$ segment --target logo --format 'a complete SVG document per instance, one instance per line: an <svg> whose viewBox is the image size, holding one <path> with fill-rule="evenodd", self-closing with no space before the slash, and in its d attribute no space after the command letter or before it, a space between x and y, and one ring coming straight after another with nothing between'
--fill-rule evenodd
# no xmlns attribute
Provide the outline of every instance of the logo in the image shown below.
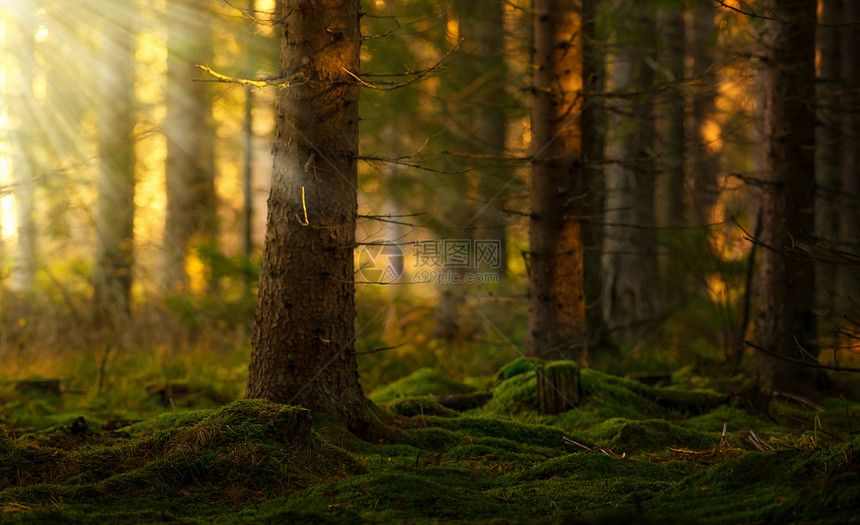
<svg viewBox="0 0 860 525"><path fill-rule="evenodd" d="M384 240L371 240L360 247L358 254L358 273L367 283L390 284L398 281L403 273L404 267L404 253L398 244Z"/></svg>

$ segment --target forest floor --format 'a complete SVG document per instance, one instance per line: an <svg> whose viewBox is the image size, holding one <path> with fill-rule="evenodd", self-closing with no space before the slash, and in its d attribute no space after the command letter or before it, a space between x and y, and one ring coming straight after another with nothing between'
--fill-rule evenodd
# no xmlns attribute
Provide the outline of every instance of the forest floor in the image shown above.
<svg viewBox="0 0 860 525"><path fill-rule="evenodd" d="M371 393L373 424L369 435L360 440L335 422L301 409L260 401L209 402L214 408L177 408L186 392L178 385L153 392L175 408L142 420L112 420L106 412L76 413L71 395L4 394L0 410L0 522L17 523L389 523L487 522L492 523L844 523L856 520L860 509L860 404L853 393L813 401L790 394L767 395L738 380L695 384L678 374L659 379L668 386L655 386L589 369L580 370L579 401L558 416L539 414L535 362L518 358L493 376L463 383L426 368ZM459 412L442 405L452 400L484 405Z"/></svg>

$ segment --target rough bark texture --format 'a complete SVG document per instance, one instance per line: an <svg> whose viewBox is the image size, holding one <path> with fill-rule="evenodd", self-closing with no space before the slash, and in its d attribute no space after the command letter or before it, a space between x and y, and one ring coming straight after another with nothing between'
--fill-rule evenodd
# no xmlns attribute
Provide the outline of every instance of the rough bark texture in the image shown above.
<svg viewBox="0 0 860 525"><path fill-rule="evenodd" d="M535 69L533 78L534 100L532 112L532 133L533 157L530 184L531 195L529 293L529 318L525 344L527 355L548 359L572 359L585 361L586 355L583 224L586 211L584 195L587 185L583 168L581 122L583 105L582 86L583 65L582 2L565 0L534 0Z"/></svg>
<svg viewBox="0 0 860 525"><path fill-rule="evenodd" d="M856 257L860 254L860 209L857 205L860 200L860 62L860 5L860 0L844 0L844 20L851 23L842 28L842 46L841 60L843 83L843 100L841 106L843 114L842 132L841 187L844 204L841 208L839 228L841 249L851 253ZM839 309L841 314L848 314L855 320L860 309L860 269L856 265L841 267L837 275L836 289L841 303Z"/></svg>
<svg viewBox="0 0 860 525"><path fill-rule="evenodd" d="M657 311L659 291L654 285L657 280L657 246L654 225L655 170L653 166L654 122L650 98L634 94L650 91L653 80L653 70L647 59L647 46L633 39L629 30L626 35L620 32L608 76L609 90L617 95L633 92L633 95L615 97L609 105L609 129L613 130L607 148L609 163L607 167L606 236L604 243L604 313L610 324L613 340L624 345L635 344L637 331L654 321ZM638 28L649 27L654 23L646 5L626 6L628 18L636 21Z"/></svg>
<svg viewBox="0 0 860 525"><path fill-rule="evenodd" d="M837 25L842 19L842 0L822 0L819 15L820 25L817 29L817 40L819 59L817 95L817 114L815 167L817 183L815 225L820 244L826 246L839 241L839 207L833 204L839 200L841 154L841 131L842 114L838 91L841 86L840 29ZM817 308L829 315L834 311L834 289L838 267L820 261L816 266L816 282Z"/></svg>
<svg viewBox="0 0 860 525"><path fill-rule="evenodd" d="M754 340L756 344L774 353L796 359L806 358L805 352L816 356L816 320L813 309L815 299L814 266L801 250L810 240L814 232L814 195L815 177L814 154L814 63L815 43L814 26L808 22L816 17L816 0L771 0L766 3L771 20L766 23L766 50L765 89L766 181L763 187L761 253L758 277ZM758 350L750 366L755 376L779 389L804 389L810 387L811 369L772 356Z"/></svg>
<svg viewBox="0 0 860 525"><path fill-rule="evenodd" d="M105 103L99 106L99 141L100 163L98 176L97 247L96 264L93 277L94 291L94 312L98 319L117 325L129 312L134 257L135 167L134 142L135 107L134 76L134 45L135 39L130 16L124 19L111 18L121 15L118 10L106 10L103 26L103 49L101 81Z"/></svg>
<svg viewBox="0 0 860 525"><path fill-rule="evenodd" d="M166 288L184 290L188 284L186 262L192 242L214 242L217 234L217 217L214 178L214 135L210 121L209 83L193 81L201 75L195 64L210 63L211 43L210 13L207 6L195 0L173 0L167 11L168 46L166 103L167 107L164 129L167 145L166 170L166 214L164 248L165 257L163 272ZM177 16L178 12L187 16Z"/></svg>
<svg viewBox="0 0 860 525"><path fill-rule="evenodd" d="M292 84L279 91L273 177L268 206L267 229L249 375L247 396L316 409L342 417L356 431L369 421L359 381L354 350L355 327L353 259L356 217L356 157L358 145L358 86L346 71L357 73L359 64L359 0L293 0L279 3L281 43L280 75Z"/></svg>

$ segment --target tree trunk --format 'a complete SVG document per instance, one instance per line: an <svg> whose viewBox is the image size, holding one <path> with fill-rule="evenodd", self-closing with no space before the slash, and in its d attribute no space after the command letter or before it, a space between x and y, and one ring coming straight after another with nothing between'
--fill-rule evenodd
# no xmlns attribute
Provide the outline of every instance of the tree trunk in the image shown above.
<svg viewBox="0 0 860 525"><path fill-rule="evenodd" d="M654 229L654 196L655 188L653 160L654 122L650 97L640 95L652 89L653 69L646 61L646 45L628 36L617 42L608 79L609 89L615 96L609 108L609 128L613 132L608 144L606 223L605 254L604 311L613 332L613 340L624 345L633 344L642 328L653 322L657 315L659 289L655 285L657 281L657 247ZM653 19L646 11L650 8L637 5L625 13L643 29L653 26Z"/></svg>
<svg viewBox="0 0 860 525"><path fill-rule="evenodd" d="M571 359L586 362L586 352L583 225L586 213L585 194L588 185L582 159L583 60L582 11L583 3L590 1L534 0L535 66L533 80L534 100L532 112L532 170L530 182L531 210L529 225L530 252L529 285L529 318L525 344L526 355L546 359Z"/></svg>
<svg viewBox="0 0 860 525"><path fill-rule="evenodd" d="M255 103L254 88L250 85L245 87L245 99L243 133L243 198L241 244L241 253L246 259L250 259L253 251L253 243L252 236L254 211L253 204L252 184L254 169L253 159L254 155L254 123L253 112ZM256 17L256 0L248 0L248 12L250 17ZM250 31L247 36L247 48L252 49L253 38ZM245 68L245 75L249 77L256 73L249 68Z"/></svg>
<svg viewBox="0 0 860 525"><path fill-rule="evenodd" d="M38 140L36 133L37 120L34 111L34 96L32 88L34 78L35 54L33 35L36 28L36 7L28 2L23 2L15 9L13 21L17 20L17 24L13 24L17 38L17 44L15 53L17 69L17 83L18 89L12 92L15 98L9 106L10 137L12 144L11 162L12 188L16 209L17 229L17 238L10 282L12 291L31 291L35 283L36 267L36 227L35 218L36 186L36 159L34 147Z"/></svg>
<svg viewBox="0 0 860 525"><path fill-rule="evenodd" d="M659 98L658 141L657 145L658 173L655 214L656 223L660 228L659 243L664 254L659 257L660 274L663 285L660 290L668 305L673 308L679 308L687 299L689 277L684 274L685 254L680 251L681 246L676 240L683 231L682 227L687 225L685 180L686 162L686 94L684 85L686 40L685 36L684 1L676 1L659 10L658 17L658 26L661 37L660 76L657 82L666 84L667 88Z"/></svg>
<svg viewBox="0 0 860 525"><path fill-rule="evenodd" d="M657 208L657 224L666 227L678 227L686 224L685 207L685 161L686 153L685 112L686 98L683 86L685 71L685 34L683 2L674 2L659 11L658 22L662 38L661 69L662 75L659 81L666 83L668 88L661 97L660 109L658 150L660 181L657 194L660 204ZM669 230L668 235L676 235L678 230Z"/></svg>
<svg viewBox="0 0 860 525"><path fill-rule="evenodd" d="M692 146L689 152L690 160L690 183L692 190L690 215L693 223L706 224L710 221L711 213L719 194L717 181L718 157L706 133L706 124L715 112L715 88L717 80L714 71L713 43L715 30L714 24L715 10L709 3L699 2L692 11L689 35L690 42L689 46L692 63L690 74L693 87L690 121Z"/></svg>
<svg viewBox="0 0 860 525"><path fill-rule="evenodd" d="M96 218L97 240L96 266L93 274L94 294L94 312L97 318L108 323L115 329L130 312L130 296L134 258L135 165L134 142L135 109L134 72L135 35L132 29L133 16L125 11L105 10L105 20L102 27L103 37L103 49L101 79L104 100L98 110L100 163L98 177L98 209Z"/></svg>
<svg viewBox="0 0 860 525"><path fill-rule="evenodd" d="M762 250L758 276L754 339L757 345L779 355L795 359L816 355L815 282L814 265L802 250L814 236L814 199L815 177L814 152L814 117L815 43L814 26L808 22L816 17L816 0L770 0L766 3L769 19L766 24L765 96L766 180L763 188L761 245ZM758 350L750 366L751 373L777 388L806 389L811 387L812 370Z"/></svg>
<svg viewBox="0 0 860 525"><path fill-rule="evenodd" d="M842 90L843 96L841 111L843 116L842 125L841 192L845 203L841 208L839 227L841 248L855 256L860 255L860 210L857 205L860 194L860 71L858 45L860 41L860 3L856 0L844 0L844 20L851 23L842 28L842 49L841 60L843 85ZM840 313L849 315L856 320L860 309L860 270L855 266L843 266L838 270L836 287L840 303Z"/></svg>
<svg viewBox="0 0 860 525"><path fill-rule="evenodd" d="M359 0L293 0L288 6L281 0L278 5L281 42L280 76L292 85L279 91L273 177L268 206L267 228L249 374L247 397L303 406L341 416L356 431L368 423L365 401L359 382L354 347L355 332L354 277L353 256L357 208L356 161L358 146L358 86L347 72L359 72Z"/></svg>
<svg viewBox="0 0 860 525"><path fill-rule="evenodd" d="M166 170L166 213L164 247L165 253L163 274L167 290L186 290L188 283L186 263L192 242L215 242L217 235L217 217L214 178L214 134L210 120L209 83L193 81L200 76L200 70L194 65L210 62L211 42L210 13L207 6L195 0L172 1L167 11L168 44L166 114L164 129L167 145ZM177 9L181 12L194 16L174 16Z"/></svg>
<svg viewBox="0 0 860 525"><path fill-rule="evenodd" d="M587 183L585 199L585 218L583 223L585 316L587 339L587 348L591 352L613 348L602 306L603 273L602 269L605 186L604 165L605 161L606 115L604 98L599 95L605 88L605 41L597 34L596 13L601 2L592 0L583 4L582 18L583 22L583 79L585 91L592 94L588 99L588 104L583 106L581 123L582 129L583 166Z"/></svg>
<svg viewBox="0 0 860 525"><path fill-rule="evenodd" d="M473 93L473 116L474 152L502 156L506 153L507 123L505 86L509 81L505 58L504 0L466 0L460 3L465 8L461 24L464 37L473 39L475 63L468 73L473 76L473 84L479 86ZM504 210L507 201L505 190L510 181L510 173L500 161L486 161L479 167L477 214L473 220L476 231L473 238L497 243L499 248L498 264L480 270L497 273L503 278L507 272L506 218Z"/></svg>
<svg viewBox="0 0 860 525"><path fill-rule="evenodd" d="M817 29L817 41L819 58L818 83L816 92L817 102L816 152L815 158L816 182L816 233L822 245L832 245L839 242L839 207L834 205L840 196L841 136L842 109L840 105L839 94L841 76L840 47L840 28L835 25L842 21L842 0L820 0L819 25ZM839 267L819 261L816 265L816 282L817 308L829 316L834 313L835 283Z"/></svg>

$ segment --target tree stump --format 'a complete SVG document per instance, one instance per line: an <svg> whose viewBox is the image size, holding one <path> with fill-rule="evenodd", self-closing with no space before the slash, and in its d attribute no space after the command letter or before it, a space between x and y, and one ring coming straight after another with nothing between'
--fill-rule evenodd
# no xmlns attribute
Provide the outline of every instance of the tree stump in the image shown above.
<svg viewBox="0 0 860 525"><path fill-rule="evenodd" d="M578 404L580 399L580 373L578 365L571 361L561 361L547 364L538 368L537 379L537 394L539 411L543 414L559 414Z"/></svg>

